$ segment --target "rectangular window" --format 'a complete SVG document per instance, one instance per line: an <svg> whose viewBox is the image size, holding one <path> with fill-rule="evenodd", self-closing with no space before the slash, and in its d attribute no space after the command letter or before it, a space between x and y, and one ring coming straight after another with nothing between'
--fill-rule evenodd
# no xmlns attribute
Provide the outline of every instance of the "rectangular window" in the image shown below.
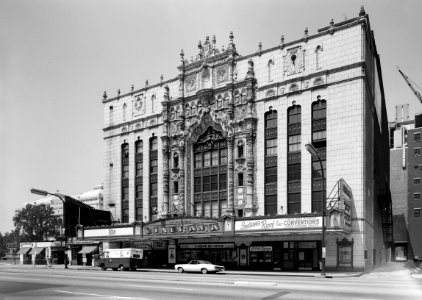
<svg viewBox="0 0 422 300"><path fill-rule="evenodd" d="M420 156L421 154L421 150L418 146L418 148L414 148L414 155L416 156Z"/></svg>
<svg viewBox="0 0 422 300"><path fill-rule="evenodd" d="M210 157L211 153L210 152L206 152L202 155L204 155L204 167L209 167L210 165Z"/></svg>
<svg viewBox="0 0 422 300"><path fill-rule="evenodd" d="M151 183L151 187L150 196L153 197L157 197L157 191L158 183Z"/></svg>
<svg viewBox="0 0 422 300"><path fill-rule="evenodd" d="M137 154L139 153L143 153L143 142L141 141L137 141L135 144L135 150Z"/></svg>
<svg viewBox="0 0 422 300"><path fill-rule="evenodd" d="M203 190L201 191L206 192L210 191L210 183L211 177L209 176L203 176Z"/></svg>
<svg viewBox="0 0 422 300"><path fill-rule="evenodd" d="M312 141L325 140L326 138L326 132L325 130L323 131L316 131L312 133Z"/></svg>
<svg viewBox="0 0 422 300"><path fill-rule="evenodd" d="M128 223L129 221L129 209L122 209L122 223Z"/></svg>
<svg viewBox="0 0 422 300"><path fill-rule="evenodd" d="M265 196L265 215L275 215L277 212L277 195L275 195L267 196L269 195Z"/></svg>
<svg viewBox="0 0 422 300"><path fill-rule="evenodd" d="M420 217L420 210L422 209L418 208L414 208L414 217Z"/></svg>
<svg viewBox="0 0 422 300"><path fill-rule="evenodd" d="M218 175L212 175L211 178L211 191L218 190Z"/></svg>
<svg viewBox="0 0 422 300"><path fill-rule="evenodd" d="M150 173L157 173L158 171L158 162L155 158L154 160L151 160L150 163Z"/></svg>
<svg viewBox="0 0 422 300"><path fill-rule="evenodd" d="M211 153L211 165L214 166L218 166L218 152L220 151L216 150L213 150Z"/></svg>
<svg viewBox="0 0 422 300"><path fill-rule="evenodd" d="M201 191L201 177L195 177L194 180L194 192L196 193L200 193Z"/></svg>
<svg viewBox="0 0 422 300"><path fill-rule="evenodd" d="M203 205L204 209L203 212L203 216L206 217L211 217L211 211L210 202L204 202Z"/></svg>
<svg viewBox="0 0 422 300"><path fill-rule="evenodd" d="M277 155L277 139L267 139L266 142L266 156L270 156Z"/></svg>
<svg viewBox="0 0 422 300"><path fill-rule="evenodd" d="M137 185L136 184L136 188L135 193L136 199L142 199L143 197L143 185L141 184Z"/></svg>
<svg viewBox="0 0 422 300"><path fill-rule="evenodd" d="M128 200L129 198L129 187L123 187L122 190L122 200Z"/></svg>
<svg viewBox="0 0 422 300"><path fill-rule="evenodd" d="M173 184L173 192L174 194L178 194L178 192L179 188L178 190L179 184L178 186L178 181L174 181Z"/></svg>
<svg viewBox="0 0 422 300"><path fill-rule="evenodd" d="M244 156L244 147L243 145L239 145L238 148L238 158L243 158Z"/></svg>
<svg viewBox="0 0 422 300"><path fill-rule="evenodd" d="M142 176L143 164L142 162L136 162L136 176Z"/></svg>
<svg viewBox="0 0 422 300"><path fill-rule="evenodd" d="M238 173L238 186L242 186L244 185L243 178L243 173Z"/></svg>
<svg viewBox="0 0 422 300"><path fill-rule="evenodd" d="M220 190L226 190L227 188L227 174L220 174L219 176L219 180Z"/></svg>
<svg viewBox="0 0 422 300"><path fill-rule="evenodd" d="M289 164L288 167L288 181L293 181L302 179L301 178L301 164L299 163L297 164Z"/></svg>
<svg viewBox="0 0 422 300"><path fill-rule="evenodd" d="M421 199L421 194L419 193L414 193L414 200L418 200Z"/></svg>
<svg viewBox="0 0 422 300"><path fill-rule="evenodd" d="M156 138L152 138L151 141L151 147L150 151L154 151L158 150L158 139Z"/></svg>
<svg viewBox="0 0 422 300"><path fill-rule="evenodd" d="M124 179L129 177L129 166L130 165L126 164L122 166L122 178Z"/></svg>
<svg viewBox="0 0 422 300"><path fill-rule="evenodd" d="M265 183L273 183L277 182L277 168L276 166L274 167L269 167L265 169Z"/></svg>
<svg viewBox="0 0 422 300"><path fill-rule="evenodd" d="M414 134L414 141L416 142L420 142L421 138L421 133L419 132L415 133Z"/></svg>
<svg viewBox="0 0 422 300"><path fill-rule="evenodd" d="M226 165L227 163L227 148L223 149L221 149L220 152L220 165Z"/></svg>
<svg viewBox="0 0 422 300"><path fill-rule="evenodd" d="M302 150L300 149L301 145L301 135L292 135L294 136L289 136L288 139L289 148L288 149L289 152L296 152Z"/></svg>
<svg viewBox="0 0 422 300"><path fill-rule="evenodd" d="M211 207L212 211L211 212L211 216L217 218L219 217L218 212L219 214L219 208L218 201L212 201L211 203Z"/></svg>
<svg viewBox="0 0 422 300"><path fill-rule="evenodd" d="M321 165L319 161L313 161L312 164L312 178L317 180L322 179L322 176ZM324 170L324 174L325 174L326 166L326 160L322 161L322 166Z"/></svg>
<svg viewBox="0 0 422 300"><path fill-rule="evenodd" d="M195 216L200 217L202 216L202 204L200 203L196 203L194 206L194 212Z"/></svg>
<svg viewBox="0 0 422 300"><path fill-rule="evenodd" d="M141 207L137 207L136 210L136 220L141 221L142 221L143 217L143 208Z"/></svg>
<svg viewBox="0 0 422 300"><path fill-rule="evenodd" d="M223 216L227 214L227 201L221 201L220 199L220 212L219 216Z"/></svg>
<svg viewBox="0 0 422 300"><path fill-rule="evenodd" d="M202 166L202 153L196 153L195 156L195 168L201 168Z"/></svg>
<svg viewBox="0 0 422 300"><path fill-rule="evenodd" d="M299 193L289 193L288 196L288 206L287 211L288 209L288 214L301 213L301 194Z"/></svg>
<svg viewBox="0 0 422 300"><path fill-rule="evenodd" d="M421 178L414 178L414 183L415 185L419 185L421 182Z"/></svg>

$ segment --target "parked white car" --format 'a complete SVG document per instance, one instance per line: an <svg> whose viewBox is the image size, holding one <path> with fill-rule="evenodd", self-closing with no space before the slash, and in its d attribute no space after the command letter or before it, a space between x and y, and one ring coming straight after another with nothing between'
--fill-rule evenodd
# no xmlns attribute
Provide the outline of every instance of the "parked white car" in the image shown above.
<svg viewBox="0 0 422 300"><path fill-rule="evenodd" d="M224 266L216 265L215 265L208 261L202 260L193 260L186 264L179 264L175 265L175 271L176 269L179 273L188 272L200 272L204 274L211 272L215 273L218 272L224 272L225 270Z"/></svg>

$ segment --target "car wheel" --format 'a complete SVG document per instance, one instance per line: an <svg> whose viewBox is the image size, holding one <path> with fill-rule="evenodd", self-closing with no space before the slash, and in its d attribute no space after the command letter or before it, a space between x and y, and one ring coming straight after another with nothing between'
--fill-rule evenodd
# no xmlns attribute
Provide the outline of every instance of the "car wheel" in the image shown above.
<svg viewBox="0 0 422 300"><path fill-rule="evenodd" d="M107 269L103 263L100 267L102 271L105 271Z"/></svg>
<svg viewBox="0 0 422 300"><path fill-rule="evenodd" d="M207 274L208 272L209 271L205 268L201 269L201 271L202 274Z"/></svg>
<svg viewBox="0 0 422 300"><path fill-rule="evenodd" d="M183 268L179 267L178 270L179 273L183 273L184 272Z"/></svg>

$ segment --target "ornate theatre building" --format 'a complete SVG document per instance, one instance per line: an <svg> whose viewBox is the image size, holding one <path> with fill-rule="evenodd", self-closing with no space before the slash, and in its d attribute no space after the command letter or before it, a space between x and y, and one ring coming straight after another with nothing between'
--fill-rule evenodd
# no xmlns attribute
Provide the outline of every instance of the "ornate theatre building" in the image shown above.
<svg viewBox="0 0 422 300"><path fill-rule="evenodd" d="M151 266L169 266L196 258L206 259L230 268L285 270L319 270L322 256L323 203L326 198L326 268L363 270L388 260L391 237L391 199L389 195L389 153L387 120L380 62L368 17L362 8L358 17L338 23L332 22L312 35L305 29L304 36L289 42L282 37L278 45L265 50L260 43L257 52L240 56L231 32L226 47L217 47L215 36L199 42L197 54L188 59L181 50L177 76L136 89L110 97L103 93L105 162L104 207L109 208L117 222L112 227L78 228L78 243L97 246L99 251L107 248L136 247L146 250L145 264ZM304 146L311 142L320 154L320 160L311 156Z"/></svg>

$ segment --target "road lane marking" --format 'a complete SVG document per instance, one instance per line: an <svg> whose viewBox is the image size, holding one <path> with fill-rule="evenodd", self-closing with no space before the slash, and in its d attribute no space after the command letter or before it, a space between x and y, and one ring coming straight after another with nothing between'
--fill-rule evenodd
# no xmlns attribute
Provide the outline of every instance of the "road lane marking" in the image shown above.
<svg viewBox="0 0 422 300"><path fill-rule="evenodd" d="M0 279L4 279L17 280L26 280L41 281L41 279L35 278L26 278L12 277L0 276Z"/></svg>
<svg viewBox="0 0 422 300"><path fill-rule="evenodd" d="M164 287L161 286L158 288L163 289L167 289L182 290L191 291L195 289L187 288L170 287ZM139 287L148 288L152 288L156 289L158 287L154 286L150 286L138 285L133 284L135 285L129 284L122 284L125 286Z"/></svg>
<svg viewBox="0 0 422 300"><path fill-rule="evenodd" d="M242 281L236 281L235 280L234 285L252 285L257 286L255 285L271 286L275 286L278 284L275 282L258 282Z"/></svg>
<svg viewBox="0 0 422 300"><path fill-rule="evenodd" d="M78 295L90 296L101 297L110 297L118 299L134 299L131 297L118 296L112 295L96 294L90 293L74 292L62 290L55 290L55 292L71 294ZM136 298L139 299L145 300L149 300L151 299L145 298Z"/></svg>

